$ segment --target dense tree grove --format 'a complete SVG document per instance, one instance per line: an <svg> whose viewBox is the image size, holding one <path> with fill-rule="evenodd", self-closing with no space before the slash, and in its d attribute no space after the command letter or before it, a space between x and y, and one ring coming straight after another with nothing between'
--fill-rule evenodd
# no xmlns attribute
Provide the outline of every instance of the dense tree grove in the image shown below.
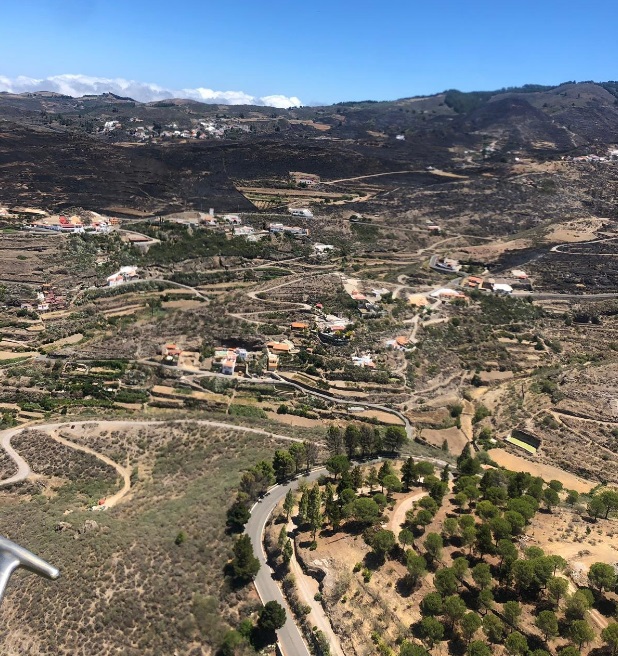
<svg viewBox="0 0 618 656"><path fill-rule="evenodd" d="M616 590L618 580L612 564L593 562L588 573L589 586L569 594L565 559L521 540L536 513L553 514L558 505L579 503L579 496L565 489L559 481L546 482L530 474L484 466L468 445L462 452L452 473L448 466L437 471L434 464L409 457L398 461L382 460L376 463L356 464L354 460L400 449L406 434L389 428L383 433L368 426L350 424L343 429L333 425L326 431L329 456L325 462L327 474L314 483L300 482L297 496L290 490L284 499L282 517L310 535L310 549L317 549L321 532L360 535L369 548L364 563L354 567L368 583L373 570L383 567L387 561L397 561L405 567L405 575L397 587L413 595L424 581L431 581L434 589L419 599L420 619L399 646L399 656L426 656L447 640L469 656L483 656L498 652L516 656L550 656L559 644L558 656L573 656L597 637L588 620L588 611ZM246 503L275 481L285 481L311 467L305 444L295 444L288 449L275 451L272 464L262 462L243 476L240 492L228 515L230 529L243 525L247 518ZM397 493L410 491L420 489L397 532L383 526L387 506L393 507ZM588 497L587 510L592 524L618 509L616 492L603 489ZM236 578L251 579L252 570L245 543L232 563ZM599 634L609 654L618 656L618 623L611 623ZM294 551L285 525L278 536L279 562L287 566ZM373 638L381 653L395 654L378 635Z"/></svg>

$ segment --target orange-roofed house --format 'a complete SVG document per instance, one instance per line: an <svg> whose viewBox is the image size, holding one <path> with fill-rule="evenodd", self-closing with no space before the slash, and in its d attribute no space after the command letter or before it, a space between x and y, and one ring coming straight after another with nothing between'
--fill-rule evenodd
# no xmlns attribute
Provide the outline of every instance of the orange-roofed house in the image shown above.
<svg viewBox="0 0 618 656"><path fill-rule="evenodd" d="M182 349L179 348L176 344L170 343L171 344L166 344L162 347L161 351L163 356L178 357L182 353Z"/></svg>
<svg viewBox="0 0 618 656"><path fill-rule="evenodd" d="M291 325L291 329L294 331L304 331L308 329L310 325L304 322L293 322Z"/></svg>
<svg viewBox="0 0 618 656"><path fill-rule="evenodd" d="M405 346L409 343L409 339L405 336L397 336L395 340L398 345L401 346Z"/></svg>
<svg viewBox="0 0 618 656"><path fill-rule="evenodd" d="M268 342L267 347L271 350L275 352L289 353L292 350L293 346L292 344L285 342Z"/></svg>

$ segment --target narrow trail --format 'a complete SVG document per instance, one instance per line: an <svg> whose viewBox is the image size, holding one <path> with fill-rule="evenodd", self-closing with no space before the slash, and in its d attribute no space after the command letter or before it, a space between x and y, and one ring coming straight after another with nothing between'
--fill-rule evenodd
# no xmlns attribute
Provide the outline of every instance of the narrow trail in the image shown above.
<svg viewBox="0 0 618 656"><path fill-rule="evenodd" d="M86 446L78 444L60 436L57 431L52 431L47 433L51 439L59 443L72 449L86 453L93 456L115 469L123 480L123 485L121 489L111 496L106 498L105 505L108 508L112 508L129 492L131 487L130 472L129 468L123 466L117 463L106 456Z"/></svg>
<svg viewBox="0 0 618 656"><path fill-rule="evenodd" d="M6 486L22 482L31 474L31 469L28 464L10 444L11 439L17 434L28 429L40 430L48 434L50 438L70 448L91 454L114 468L125 481L122 490L108 499L115 505L130 489L130 469L114 462L106 456L95 451L89 447L72 442L58 435L58 431L71 425L84 426L95 424L103 429L110 427L118 428L120 426L132 427L137 426L153 426L169 424L170 422L158 420L116 421L112 420L106 421L89 420L80 422L79 421L45 424L30 424L6 430L0 433L0 445L6 452L16 465L18 469L17 473L8 478L0 481L0 487ZM266 430L211 420L178 420L171 423L190 424L195 424L261 435L274 439L285 441L302 443L303 439L275 433Z"/></svg>
<svg viewBox="0 0 618 656"><path fill-rule="evenodd" d="M293 539L292 544L294 548L292 557L290 561L290 571L295 578L297 590L303 601L311 610L308 617L311 626L316 626L324 633L328 640L330 648L330 653L336 656L345 656L338 637L334 631L321 603L315 599L315 595L319 592L319 583L312 577L305 574L296 556L296 551ZM293 532L296 528L292 521L288 522L288 533Z"/></svg>
<svg viewBox="0 0 618 656"><path fill-rule="evenodd" d="M23 430L23 427L19 427L2 431L2 435L0 443L1 446L13 461L17 467L17 472L9 478L0 481L0 487L6 486L21 482L27 478L30 474L31 470L27 462L15 451L11 445L11 441L12 437Z"/></svg>
<svg viewBox="0 0 618 656"><path fill-rule="evenodd" d="M391 530L397 538L402 529L402 525L405 520L407 511L410 510L415 502L428 495L428 492L423 491L401 499L395 506L394 510L386 525L386 529Z"/></svg>
<svg viewBox="0 0 618 656"><path fill-rule="evenodd" d="M472 419L475 412L474 404L470 401L463 399L463 409L460 418L461 430L470 444L473 440L473 430Z"/></svg>

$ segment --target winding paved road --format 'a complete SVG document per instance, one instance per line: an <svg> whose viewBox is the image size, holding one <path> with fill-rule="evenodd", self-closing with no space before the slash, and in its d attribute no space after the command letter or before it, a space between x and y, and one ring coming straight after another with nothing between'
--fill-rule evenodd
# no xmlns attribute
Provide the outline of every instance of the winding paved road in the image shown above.
<svg viewBox="0 0 618 656"><path fill-rule="evenodd" d="M279 485L272 488L263 500L255 504L251 510L251 517L244 530L251 539L255 554L258 558L261 566L254 582L258 593L263 603L273 600L282 605L286 610L286 623L278 632L279 641L285 656L312 656L298 627L293 619L293 615L277 583L272 579L271 568L267 565L263 545L263 535L266 524L277 504L282 502L288 490L297 488L300 481L296 480L284 485ZM307 482L314 482L325 469L321 468L313 471L301 480Z"/></svg>

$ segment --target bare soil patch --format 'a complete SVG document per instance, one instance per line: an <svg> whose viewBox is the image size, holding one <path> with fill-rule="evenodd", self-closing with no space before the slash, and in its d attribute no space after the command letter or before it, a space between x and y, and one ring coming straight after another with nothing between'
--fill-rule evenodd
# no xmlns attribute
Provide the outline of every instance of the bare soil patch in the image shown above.
<svg viewBox="0 0 618 656"><path fill-rule="evenodd" d="M591 490L595 485L593 482L587 481L554 466L531 461L525 458L512 454L501 448L496 448L489 452L492 459L499 465L513 471L528 472L535 476L539 476L548 481L553 479L561 481L565 488L575 490L581 493L585 493Z"/></svg>

